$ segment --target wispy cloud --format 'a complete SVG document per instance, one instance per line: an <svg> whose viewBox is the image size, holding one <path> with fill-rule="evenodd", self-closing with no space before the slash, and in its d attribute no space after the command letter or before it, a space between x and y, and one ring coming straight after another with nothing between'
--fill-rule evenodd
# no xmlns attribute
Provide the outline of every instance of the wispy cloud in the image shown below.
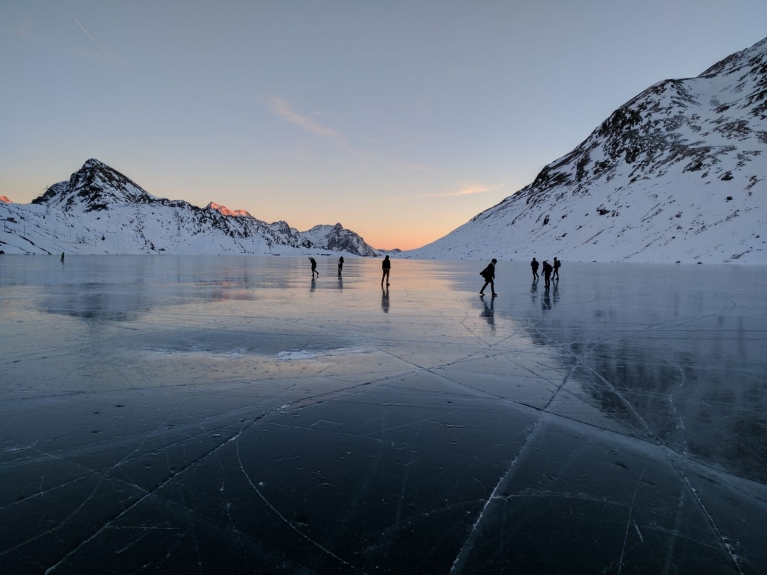
<svg viewBox="0 0 767 575"><path fill-rule="evenodd" d="M480 194L501 189L507 184L503 183L495 186L469 185L458 191L441 193L429 194L426 197L453 197L471 195Z"/></svg>
<svg viewBox="0 0 767 575"><path fill-rule="evenodd" d="M302 115L292 110L285 101L273 95L270 101L270 107L272 111L284 120L315 134L332 139L340 143L346 142L342 135L330 128L321 124L310 118Z"/></svg>

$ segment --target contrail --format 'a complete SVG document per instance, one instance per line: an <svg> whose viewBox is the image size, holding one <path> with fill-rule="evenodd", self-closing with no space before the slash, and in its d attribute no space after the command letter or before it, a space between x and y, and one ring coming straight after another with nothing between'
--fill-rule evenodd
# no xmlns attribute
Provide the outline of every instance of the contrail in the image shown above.
<svg viewBox="0 0 767 575"><path fill-rule="evenodd" d="M109 56L109 55L100 45L86 29L75 19L75 21L78 25L91 40L100 48L105 55Z"/></svg>

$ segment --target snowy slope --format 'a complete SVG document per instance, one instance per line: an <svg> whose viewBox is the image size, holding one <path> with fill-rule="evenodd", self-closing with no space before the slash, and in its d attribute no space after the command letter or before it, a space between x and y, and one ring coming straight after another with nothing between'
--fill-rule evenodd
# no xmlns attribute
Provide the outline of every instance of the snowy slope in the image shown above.
<svg viewBox="0 0 767 575"><path fill-rule="evenodd" d="M339 251L354 255L376 255L375 251L352 231L341 228L336 233L348 239L341 246L315 233L302 233L282 221L269 224L253 217L244 210L232 210L212 202L204 209L182 201L155 197L120 173L99 161L91 158L67 181L56 183L29 205L0 202L0 249L7 254L52 253L114 254L159 253L216 253L289 254L314 253L318 250Z"/></svg>
<svg viewBox="0 0 767 575"><path fill-rule="evenodd" d="M534 255L549 259L555 255L565 260L656 262L718 262L767 263L767 182L767 38L752 47L732 55L692 79L661 81L640 94L617 110L572 152L544 167L532 183L434 243L406 253L402 257L461 259L529 259Z"/></svg>

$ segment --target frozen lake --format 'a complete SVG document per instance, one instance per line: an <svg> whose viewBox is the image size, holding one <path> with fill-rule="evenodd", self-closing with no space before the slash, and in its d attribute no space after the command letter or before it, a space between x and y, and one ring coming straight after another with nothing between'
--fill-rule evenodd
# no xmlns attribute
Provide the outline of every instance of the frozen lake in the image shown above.
<svg viewBox="0 0 767 575"><path fill-rule="evenodd" d="M542 280L534 286L526 263L499 263L496 299L478 297L484 263L393 260L390 291L380 290L380 260L347 259L342 280L335 275L336 258L319 258L320 279L312 283L307 259L276 257L77 256L68 258L0 256L0 570L4 573L686 573L767 573L767 267L564 263L561 281L546 294Z"/></svg>

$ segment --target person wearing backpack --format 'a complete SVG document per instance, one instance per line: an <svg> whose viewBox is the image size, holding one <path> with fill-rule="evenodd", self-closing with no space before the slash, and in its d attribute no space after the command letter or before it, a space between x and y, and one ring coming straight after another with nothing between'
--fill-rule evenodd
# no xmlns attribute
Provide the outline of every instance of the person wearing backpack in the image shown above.
<svg viewBox="0 0 767 575"><path fill-rule="evenodd" d="M553 274L552 278L558 281L559 281L559 269L561 266L561 261L556 258L558 257L554 257L553 270Z"/></svg>
<svg viewBox="0 0 767 575"><path fill-rule="evenodd" d="M479 274L485 279L485 283L479 293L480 295L484 295L484 290L489 283L491 287L491 293L492 297L496 297L498 295L494 289L495 265L498 261L496 259L492 259L491 263Z"/></svg>

